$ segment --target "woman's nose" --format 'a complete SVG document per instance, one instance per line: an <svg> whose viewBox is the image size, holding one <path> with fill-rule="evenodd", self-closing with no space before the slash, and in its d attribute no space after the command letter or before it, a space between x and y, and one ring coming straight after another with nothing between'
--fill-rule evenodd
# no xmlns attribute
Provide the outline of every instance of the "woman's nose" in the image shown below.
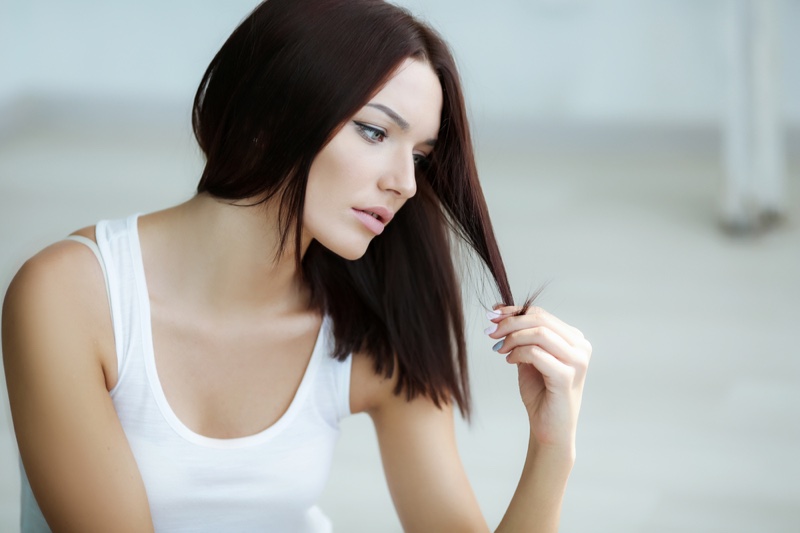
<svg viewBox="0 0 800 533"><path fill-rule="evenodd" d="M392 192L405 199L413 197L416 192L417 187L416 182L416 169L413 154L404 154L393 159L392 163L385 173L382 179L381 188Z"/></svg>

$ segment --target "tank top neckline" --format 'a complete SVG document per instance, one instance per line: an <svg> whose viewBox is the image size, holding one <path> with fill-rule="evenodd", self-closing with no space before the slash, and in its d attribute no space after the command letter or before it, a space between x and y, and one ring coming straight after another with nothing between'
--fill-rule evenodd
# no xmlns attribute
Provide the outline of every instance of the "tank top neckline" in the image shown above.
<svg viewBox="0 0 800 533"><path fill-rule="evenodd" d="M192 430L182 422L172 409L167 400L156 368L152 331L152 326L149 293L146 282L138 228L139 213L129 216L128 226L135 281L138 288L137 295L139 302L144 364L150 388L160 412L171 428L180 436L186 440L197 445L210 448L227 449L253 446L267 442L278 434L291 423L301 409L313 385L314 376L324 354L329 318L324 316L309 360L299 386L286 411L270 426L252 435L229 438L218 438L202 435Z"/></svg>

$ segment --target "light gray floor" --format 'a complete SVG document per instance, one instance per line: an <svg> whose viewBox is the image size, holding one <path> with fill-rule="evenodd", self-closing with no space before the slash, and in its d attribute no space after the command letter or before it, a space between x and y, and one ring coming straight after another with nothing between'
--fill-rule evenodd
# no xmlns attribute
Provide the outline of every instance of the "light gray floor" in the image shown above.
<svg viewBox="0 0 800 533"><path fill-rule="evenodd" d="M734 240L718 231L716 201L721 175L715 152L702 150L596 151L565 150L550 152L486 146L479 151L484 187L518 298L548 281L539 303L584 331L595 347L579 433L578 459L565 502L561 532L658 533L800 532L800 350L796 336L800 315L800 168L791 165L789 221L769 233ZM0 140L0 286L2 292L23 260L41 247L99 219L158 209L189 197L201 166L186 127L175 126L175 113L165 113L159 122L148 116L130 121L124 128L102 121L58 119L33 121ZM514 370L488 348L480 306L472 301L468 308L476 416L472 427L458 426L463 459L490 524L498 523L515 486L526 447L525 415L517 396ZM321 503L339 531L400 531L385 486L369 419L355 416L346 421L330 484ZM18 530L18 473L6 395L2 390L0 412L0 532Z"/></svg>

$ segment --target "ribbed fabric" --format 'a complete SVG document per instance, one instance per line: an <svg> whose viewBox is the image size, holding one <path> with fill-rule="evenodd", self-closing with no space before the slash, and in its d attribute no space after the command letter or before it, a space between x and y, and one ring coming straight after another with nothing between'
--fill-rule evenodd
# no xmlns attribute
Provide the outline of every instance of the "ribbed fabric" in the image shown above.
<svg viewBox="0 0 800 533"><path fill-rule="evenodd" d="M137 214L126 219L100 222L96 227L96 237L107 278L118 363L118 382L110 393L145 485L156 532L298 532L319 533L333 531L330 522L315 505L326 483L342 417L349 415L349 389L351 358L341 363L330 357L333 347L332 328L328 316L324 319L310 360L296 395L284 415L266 430L251 436L229 439L209 438L193 432L180 421L167 402L157 374L153 351L149 301L138 235ZM23 471L22 533L47 531Z"/></svg>

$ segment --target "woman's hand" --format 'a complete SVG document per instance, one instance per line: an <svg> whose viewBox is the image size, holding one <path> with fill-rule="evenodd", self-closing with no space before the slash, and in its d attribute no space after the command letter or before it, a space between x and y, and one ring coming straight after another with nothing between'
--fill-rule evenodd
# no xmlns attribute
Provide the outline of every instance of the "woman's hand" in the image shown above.
<svg viewBox="0 0 800 533"><path fill-rule="evenodd" d="M530 307L524 315L514 316L520 307L500 306L487 313L492 323L485 331L492 339L500 339L494 348L498 353L505 354L507 362L517 364L521 397L527 410L531 426L531 437L538 447L566 448L574 452L575 435L585 379L592 348L581 332L538 307Z"/></svg>

